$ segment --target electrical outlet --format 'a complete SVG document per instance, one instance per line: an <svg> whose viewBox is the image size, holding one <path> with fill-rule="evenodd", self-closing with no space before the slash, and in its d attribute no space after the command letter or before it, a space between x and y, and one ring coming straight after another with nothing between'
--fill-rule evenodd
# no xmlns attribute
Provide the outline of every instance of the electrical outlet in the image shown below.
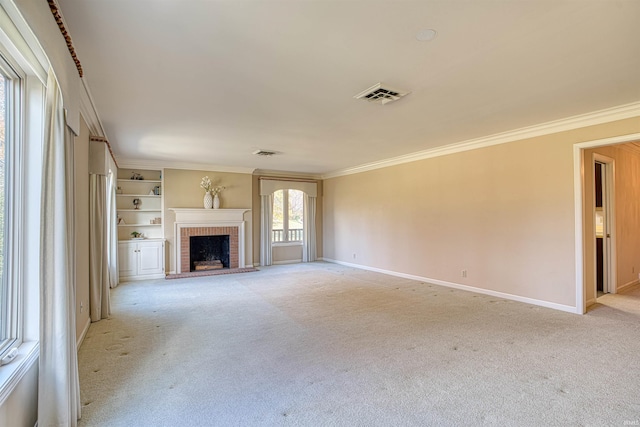
<svg viewBox="0 0 640 427"><path fill-rule="evenodd" d="M81 300L80 305L80 313L83 313L84 309L83 303Z"/></svg>
<svg viewBox="0 0 640 427"><path fill-rule="evenodd" d="M467 276L467 270L465 269L466 270L462 270L461 275L461 277L466 278Z"/></svg>

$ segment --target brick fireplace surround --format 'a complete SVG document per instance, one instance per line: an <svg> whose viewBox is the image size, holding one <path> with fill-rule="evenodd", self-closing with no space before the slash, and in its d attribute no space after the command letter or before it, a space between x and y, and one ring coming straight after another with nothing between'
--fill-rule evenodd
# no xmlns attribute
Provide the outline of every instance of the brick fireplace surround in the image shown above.
<svg viewBox="0 0 640 427"><path fill-rule="evenodd" d="M238 226L234 227L182 227L180 230L180 272L190 272L190 236L212 236L229 235L229 268L239 268L239 254L238 231Z"/></svg>
<svg viewBox="0 0 640 427"><path fill-rule="evenodd" d="M175 213L174 232L175 239L173 243L176 274L190 273L190 236L206 236L229 235L230 269L245 268L245 227L244 214L251 209L214 209L192 208L168 208Z"/></svg>

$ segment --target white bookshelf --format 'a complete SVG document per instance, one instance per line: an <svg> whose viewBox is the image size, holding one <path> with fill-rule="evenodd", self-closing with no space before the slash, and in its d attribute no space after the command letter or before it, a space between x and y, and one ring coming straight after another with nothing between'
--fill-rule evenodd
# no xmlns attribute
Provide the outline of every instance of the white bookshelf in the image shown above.
<svg viewBox="0 0 640 427"><path fill-rule="evenodd" d="M131 240L131 233L135 231L142 233L144 237L151 239L158 238L163 238L163 216L162 171L158 170L118 169L116 203L118 216L120 220L118 224L118 237L120 241ZM139 174L144 179L130 179L134 173ZM135 198L139 200L138 209L136 209L134 203Z"/></svg>

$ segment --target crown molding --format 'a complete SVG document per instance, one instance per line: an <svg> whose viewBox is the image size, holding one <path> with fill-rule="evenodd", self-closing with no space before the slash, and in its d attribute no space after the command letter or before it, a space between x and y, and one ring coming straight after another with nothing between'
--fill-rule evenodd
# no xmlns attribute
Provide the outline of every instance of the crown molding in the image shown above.
<svg viewBox="0 0 640 427"><path fill-rule="evenodd" d="M637 155L640 154L640 142L628 142L619 146L619 148L626 151L631 152Z"/></svg>
<svg viewBox="0 0 640 427"><path fill-rule="evenodd" d="M378 161L334 171L322 175L322 179L326 179L353 174L436 157L497 145L555 133L596 125L640 116L640 101L620 106L552 121L540 124L469 140Z"/></svg>
<svg viewBox="0 0 640 427"><path fill-rule="evenodd" d="M84 119L89 129L91 136L100 137L107 139L105 132L90 91L86 78L79 79L82 83L80 90L80 100L79 105L80 109L80 113Z"/></svg>
<svg viewBox="0 0 640 427"><path fill-rule="evenodd" d="M171 161L165 161L141 159L122 158L118 158L118 163L120 168L135 169L173 169L196 170L233 173L252 174L255 168L239 167L235 167L187 162Z"/></svg>

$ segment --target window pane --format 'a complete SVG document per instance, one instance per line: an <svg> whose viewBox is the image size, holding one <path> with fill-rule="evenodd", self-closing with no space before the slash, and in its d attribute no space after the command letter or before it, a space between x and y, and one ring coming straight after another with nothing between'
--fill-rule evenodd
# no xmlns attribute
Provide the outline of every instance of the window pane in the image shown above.
<svg viewBox="0 0 640 427"><path fill-rule="evenodd" d="M288 190L289 199L288 199L289 235L289 241L302 241L303 217L303 192L298 190Z"/></svg>
<svg viewBox="0 0 640 427"><path fill-rule="evenodd" d="M273 199L273 214L272 237L272 242L279 242L284 240L283 232L284 226L284 190L279 190L274 192Z"/></svg>

